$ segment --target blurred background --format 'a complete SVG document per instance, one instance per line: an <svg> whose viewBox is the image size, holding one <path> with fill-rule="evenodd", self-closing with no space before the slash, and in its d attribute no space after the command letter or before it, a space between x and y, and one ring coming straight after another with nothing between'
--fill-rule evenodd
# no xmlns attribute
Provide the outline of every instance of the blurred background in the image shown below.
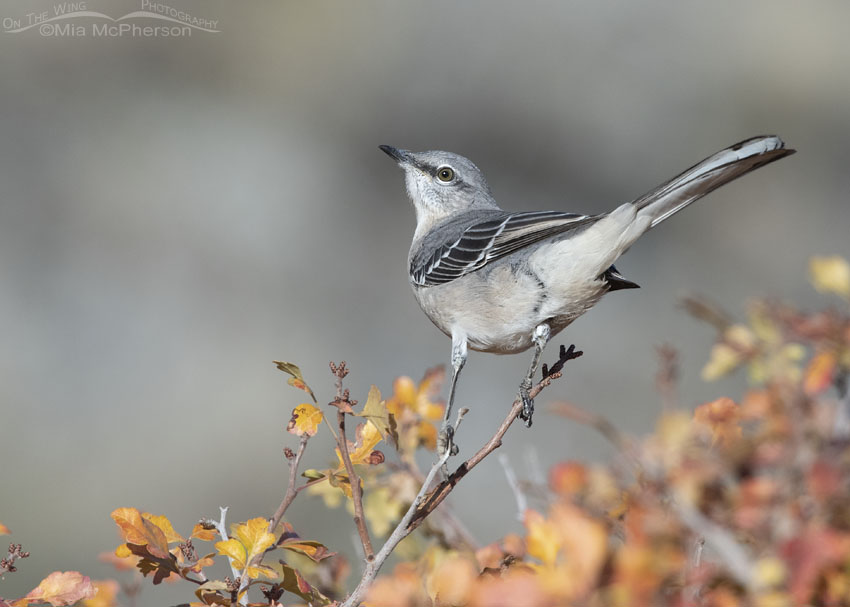
<svg viewBox="0 0 850 607"><path fill-rule="evenodd" d="M124 505L169 516L180 532L227 504L232 522L273 513L285 490L283 448L297 443L284 429L292 408L305 399L270 362L277 358L298 363L323 404L333 397L328 360L348 360L353 397L363 401L371 383L389 397L394 378L448 362L450 343L420 312L407 286L407 253L415 222L399 171L376 146L454 150L479 164L504 209L603 212L640 194L724 146L756 134L778 133L800 153L723 188L641 240L617 266L644 289L613 294L554 340L545 360L554 359L560 342L586 351L540 399L533 429L513 426L503 447L520 476L529 478L561 459L597 460L609 455L602 438L544 410L562 399L600 412L637 434L651 429L660 406L654 383L657 345L668 343L681 352L683 405L743 393L741 376L709 385L699 379L714 333L685 314L677 302L684 293L703 293L740 316L751 295L774 296L806 307L824 304L805 280L808 256L848 252L850 177L850 4L838 0L811 5L790 0L746 3L440 1L416 4L387 1L226 3L201 0L163 3L217 26L176 37L92 36L93 16L72 19L86 34L72 37L48 28L9 32L30 13L57 11L51 0L14 0L1 6L0 57L0 519L32 555L0 584L0 596L20 597L50 571L75 569L96 578L115 576L96 556L119 543L109 512ZM461 381L457 403L472 408L458 439L466 455L497 428L529 360L472 353ZM518 529L513 498L495 457L462 482L450 501L481 544ZM352 524L343 510L326 513L317 498L298 498L288 516L301 534L353 555ZM145 587L140 607L190 600L189 587ZM84 8L117 18L143 8L139 1L85 1ZM330 445L320 435L307 451L303 467L327 466Z"/></svg>

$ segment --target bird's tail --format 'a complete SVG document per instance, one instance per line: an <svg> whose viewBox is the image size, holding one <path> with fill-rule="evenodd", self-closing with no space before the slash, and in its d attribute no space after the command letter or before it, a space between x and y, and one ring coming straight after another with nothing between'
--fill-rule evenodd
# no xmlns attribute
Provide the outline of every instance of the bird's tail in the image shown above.
<svg viewBox="0 0 850 607"><path fill-rule="evenodd" d="M759 136L745 140L714 154L667 182L647 193L633 202L638 211L638 216L651 216L650 229L695 201L721 186L751 171L791 154L796 150L784 148L784 143L778 136Z"/></svg>

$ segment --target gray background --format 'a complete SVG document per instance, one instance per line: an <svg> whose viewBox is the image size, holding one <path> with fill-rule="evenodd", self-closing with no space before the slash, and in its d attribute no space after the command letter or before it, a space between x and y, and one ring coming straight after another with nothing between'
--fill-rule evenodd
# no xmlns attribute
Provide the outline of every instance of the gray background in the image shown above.
<svg viewBox="0 0 850 607"><path fill-rule="evenodd" d="M95 556L118 543L109 511L122 505L165 514L185 533L197 519L229 504L233 521L272 513L283 493L282 447L295 443L283 430L292 407L304 399L270 363L274 358L297 362L323 403L333 394L326 361L346 359L353 369L348 384L361 400L372 382L388 395L396 375L420 377L427 367L448 361L449 341L419 312L407 285L406 256L415 221L398 171L376 145L448 149L471 157L484 171L498 200L508 209L562 209L594 213L609 210L719 149L751 135L776 132L800 152L712 195L643 239L617 266L644 289L611 295L552 344L576 342L587 353L541 398L534 428L513 427L502 450L526 477L526 454L535 453L544 466L564 458L599 459L608 452L596 435L541 410L549 403L567 399L605 414L632 432L649 431L660 406L653 385L656 345L668 342L682 351L684 405L743 392L743 377L706 385L698 377L714 335L676 307L681 293L702 291L740 315L749 295L768 295L811 306L824 303L805 282L808 255L847 253L850 113L850 6L845 2L429 2L172 2L195 16L218 20L220 32L175 39L42 37L36 30L0 36L0 519L34 555L0 583L0 596L19 597L52 570L78 569L96 578L113 575ZM528 363L527 358L472 354L459 389L459 403L472 408L459 440L467 454L496 428ZM518 528L512 499L495 457L465 480L451 501L482 544ZM289 517L301 533L352 553L350 523L341 512L325 514L317 501L298 499ZM146 587L141 606L191 600L189 585L163 590ZM141 8L136 2L88 2L86 7L116 17ZM51 2L3 2L1 17L20 17ZM331 449L320 437L304 459L307 467L323 467Z"/></svg>

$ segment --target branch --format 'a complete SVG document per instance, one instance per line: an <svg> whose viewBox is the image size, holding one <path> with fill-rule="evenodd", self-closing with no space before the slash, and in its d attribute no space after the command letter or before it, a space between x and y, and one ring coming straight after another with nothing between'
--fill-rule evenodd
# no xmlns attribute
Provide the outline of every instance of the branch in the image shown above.
<svg viewBox="0 0 850 607"><path fill-rule="evenodd" d="M296 486L297 470L310 436L306 434L301 437L298 449L293 458L290 459L289 466L290 468L287 489L284 498L271 519L269 524L268 531L272 534L288 508L294 500L298 493Z"/></svg>
<svg viewBox="0 0 850 607"><path fill-rule="evenodd" d="M431 467L417 495L396 527L372 561L368 562L358 586L339 607L357 607L364 600L367 590L377 575L381 567L397 545L421 524L446 498L461 479L487 456L502 444L502 438L523 408L522 400L518 398L514 401L510 410L494 435L474 455L464 462L429 494L428 489L451 454L447 451L441 454ZM559 359L551 369L543 369L544 378L529 391L529 396L533 399L555 379L559 378L564 363L582 355L582 351L575 351L574 346L567 349L561 346ZM456 432L466 410L461 409L454 427Z"/></svg>
<svg viewBox="0 0 850 607"><path fill-rule="evenodd" d="M333 404L338 407L337 420L340 434L336 437L340 453L349 478L354 508L354 520L363 548L366 562L371 563L375 557L363 511L362 498L362 490L359 479L350 458L346 436L345 425L345 409L351 410L347 389L343 391L342 380L349 373L343 360L338 366L331 362L329 367L336 378L337 397Z"/></svg>
<svg viewBox="0 0 850 607"><path fill-rule="evenodd" d="M521 522L528 504L527 498L521 487L517 477L506 454L502 453L497 458L503 469L508 483L514 495L517 505L517 519Z"/></svg>
<svg viewBox="0 0 850 607"><path fill-rule="evenodd" d="M227 541L229 538L226 528L225 520L229 507L220 507L220 521L213 521L223 541ZM230 565L232 574L233 574L234 578L239 578L240 572L234 567L232 558L228 556L227 558Z"/></svg>

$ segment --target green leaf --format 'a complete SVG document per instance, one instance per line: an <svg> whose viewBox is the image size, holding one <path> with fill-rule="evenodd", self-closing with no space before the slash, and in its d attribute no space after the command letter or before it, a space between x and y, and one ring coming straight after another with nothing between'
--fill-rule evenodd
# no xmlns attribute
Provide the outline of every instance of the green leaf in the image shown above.
<svg viewBox="0 0 850 607"><path fill-rule="evenodd" d="M276 365L278 369L292 376L287 381L288 384L304 391L308 393L316 404L317 400L311 388L306 383L299 367L293 363L282 361L273 361Z"/></svg>
<svg viewBox="0 0 850 607"><path fill-rule="evenodd" d="M394 416L391 415L387 409L385 400L381 400L381 394L377 387L372 385L369 392L367 400L361 413L355 415L363 417L371 421L378 431L383 439L389 442L397 449L398 441L398 436Z"/></svg>

